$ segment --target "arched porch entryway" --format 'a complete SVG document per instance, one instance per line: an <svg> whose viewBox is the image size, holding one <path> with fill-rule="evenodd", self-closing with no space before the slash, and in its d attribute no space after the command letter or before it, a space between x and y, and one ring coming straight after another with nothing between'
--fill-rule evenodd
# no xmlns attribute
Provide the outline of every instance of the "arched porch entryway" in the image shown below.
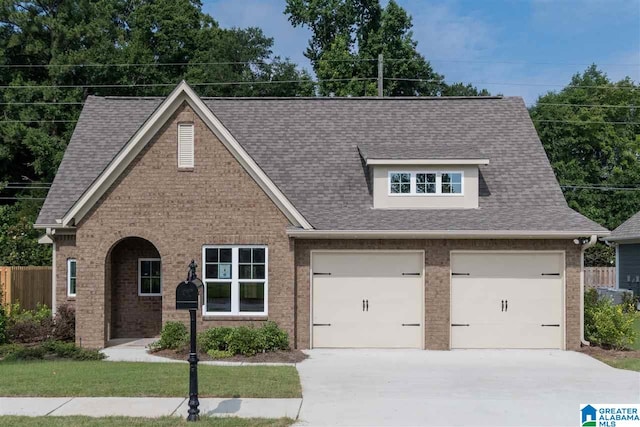
<svg viewBox="0 0 640 427"><path fill-rule="evenodd" d="M162 263L160 254L156 247L148 240L138 237L127 237L115 244L107 256L106 269L106 287L108 326L108 339L131 338L148 338L158 336L162 326Z"/></svg>

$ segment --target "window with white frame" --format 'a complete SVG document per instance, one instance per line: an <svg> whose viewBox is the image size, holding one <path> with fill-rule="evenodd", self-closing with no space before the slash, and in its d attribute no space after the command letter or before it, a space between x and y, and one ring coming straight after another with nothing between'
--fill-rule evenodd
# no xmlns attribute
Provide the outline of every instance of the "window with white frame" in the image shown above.
<svg viewBox="0 0 640 427"><path fill-rule="evenodd" d="M205 300L204 313L214 315L246 315L267 314L268 276L268 263L267 246L205 246L203 250L203 256L205 292Z"/></svg>
<svg viewBox="0 0 640 427"><path fill-rule="evenodd" d="M76 297L76 259L67 259L67 295L70 297Z"/></svg>
<svg viewBox="0 0 640 427"><path fill-rule="evenodd" d="M389 195L442 195L446 194L463 195L463 172L441 171L421 171L417 172L389 172Z"/></svg>
<svg viewBox="0 0 640 427"><path fill-rule="evenodd" d="M162 296L161 264L161 260L156 258L138 258L138 292L139 296Z"/></svg>

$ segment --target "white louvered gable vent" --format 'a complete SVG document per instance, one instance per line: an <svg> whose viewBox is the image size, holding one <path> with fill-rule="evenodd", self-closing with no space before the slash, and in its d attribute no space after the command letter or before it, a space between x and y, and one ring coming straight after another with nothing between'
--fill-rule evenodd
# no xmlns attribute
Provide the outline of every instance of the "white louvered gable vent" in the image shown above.
<svg viewBox="0 0 640 427"><path fill-rule="evenodd" d="M191 123L178 124L178 168L194 168L194 125Z"/></svg>

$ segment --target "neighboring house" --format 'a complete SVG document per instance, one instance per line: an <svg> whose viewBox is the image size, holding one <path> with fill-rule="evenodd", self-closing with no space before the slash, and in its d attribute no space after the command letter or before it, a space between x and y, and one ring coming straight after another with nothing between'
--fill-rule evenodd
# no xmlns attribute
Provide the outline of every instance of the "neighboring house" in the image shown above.
<svg viewBox="0 0 640 427"><path fill-rule="evenodd" d="M581 244L609 232L568 207L521 98L234 98L199 98L185 82L165 98L88 97L37 224L54 244L56 304L74 304L77 312L77 340L85 346L102 347L112 338L157 336L164 321L189 319L187 313L175 310L175 287L186 277L188 263L194 258L205 287L198 327L250 324L272 319L288 332L294 347L537 348L577 349L581 340Z"/></svg>
<svg viewBox="0 0 640 427"><path fill-rule="evenodd" d="M610 233L606 240L608 242L615 245L616 253L616 288L632 290L636 296L640 295L640 212L634 215Z"/></svg>

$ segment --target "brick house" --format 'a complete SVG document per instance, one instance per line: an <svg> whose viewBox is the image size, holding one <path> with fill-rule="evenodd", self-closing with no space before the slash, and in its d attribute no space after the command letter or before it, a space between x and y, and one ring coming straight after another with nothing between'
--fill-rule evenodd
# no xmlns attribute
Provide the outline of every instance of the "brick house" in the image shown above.
<svg viewBox="0 0 640 427"><path fill-rule="evenodd" d="M157 336L164 321L188 319L188 313L175 310L175 288L186 276L188 263L195 258L204 286L199 328L275 321L288 332L294 347L529 348L578 349L582 335L582 250L608 231L568 208L522 99L506 97L460 98L198 98L184 81L167 98L88 97L36 226L47 231L43 241L54 245L54 305L73 304L77 313L77 341L87 347L104 347L111 338Z"/></svg>

